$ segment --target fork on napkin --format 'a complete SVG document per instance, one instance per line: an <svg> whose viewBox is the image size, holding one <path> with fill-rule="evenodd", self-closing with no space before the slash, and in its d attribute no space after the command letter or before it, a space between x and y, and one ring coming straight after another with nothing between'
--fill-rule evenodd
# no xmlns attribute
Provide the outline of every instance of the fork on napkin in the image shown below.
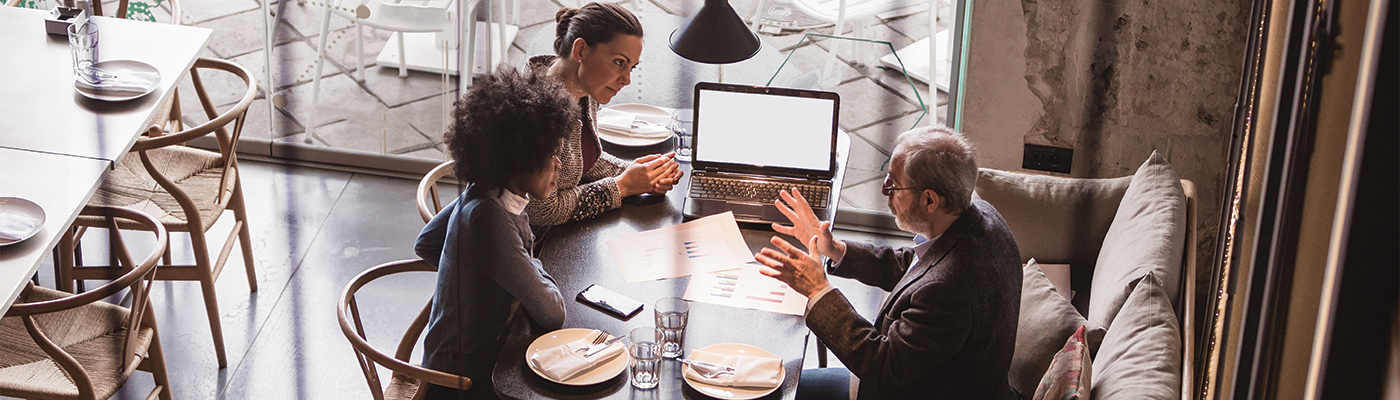
<svg viewBox="0 0 1400 400"><path fill-rule="evenodd" d="M718 386L766 389L776 387L782 383L780 379L783 369L782 360L778 358L750 356L727 356L700 350L693 350L688 358L693 360L734 367L734 373L715 374L708 376L698 372L696 368L686 368L685 377L692 380Z"/></svg>
<svg viewBox="0 0 1400 400"><path fill-rule="evenodd" d="M159 81L159 74L150 72L128 70L124 69L113 72L92 68L78 68L75 84L83 89L140 94L144 93Z"/></svg>
<svg viewBox="0 0 1400 400"><path fill-rule="evenodd" d="M597 117L597 122L600 129L626 136L641 138L659 138L668 137L673 134L667 126L670 120L670 116L662 116L639 114L607 108L598 110Z"/></svg>
<svg viewBox="0 0 1400 400"><path fill-rule="evenodd" d="M599 332L565 344L537 352L530 357L530 362L552 379L559 381L564 381L605 362L623 353L625 346L619 342L613 342L601 350L594 351L586 357L576 349L591 347L594 336L604 334Z"/></svg>
<svg viewBox="0 0 1400 400"><path fill-rule="evenodd" d="M22 215L4 213L0 213L0 239L5 240L18 240L28 235L41 222L37 219Z"/></svg>

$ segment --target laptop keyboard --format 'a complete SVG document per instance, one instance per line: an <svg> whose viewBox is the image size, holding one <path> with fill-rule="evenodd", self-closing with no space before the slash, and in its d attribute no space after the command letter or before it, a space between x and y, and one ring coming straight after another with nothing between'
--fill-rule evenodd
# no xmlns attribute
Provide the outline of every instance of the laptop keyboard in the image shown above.
<svg viewBox="0 0 1400 400"><path fill-rule="evenodd" d="M826 208L829 197L829 187L817 185L798 184L787 182L776 182L743 180L702 176L694 176L691 181L689 197L722 200L736 202L771 204L779 198L779 191L796 187L813 208Z"/></svg>

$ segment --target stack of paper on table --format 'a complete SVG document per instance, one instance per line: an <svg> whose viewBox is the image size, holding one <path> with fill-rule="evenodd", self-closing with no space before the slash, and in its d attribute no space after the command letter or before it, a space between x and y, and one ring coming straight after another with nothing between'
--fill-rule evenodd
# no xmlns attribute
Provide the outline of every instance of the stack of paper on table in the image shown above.
<svg viewBox="0 0 1400 400"><path fill-rule="evenodd" d="M621 235L618 239L606 242L626 281L632 283L691 275L701 273L737 268L753 260L732 213L726 212L677 225L654 230Z"/></svg>

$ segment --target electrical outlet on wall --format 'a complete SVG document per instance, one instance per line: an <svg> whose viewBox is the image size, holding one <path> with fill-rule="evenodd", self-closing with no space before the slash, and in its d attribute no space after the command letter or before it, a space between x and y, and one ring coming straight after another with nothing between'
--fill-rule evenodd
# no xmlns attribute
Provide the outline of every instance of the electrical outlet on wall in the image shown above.
<svg viewBox="0 0 1400 400"><path fill-rule="evenodd" d="M1070 174L1073 154L1073 149L1030 144L1024 144L1023 163L1022 167L1028 169Z"/></svg>

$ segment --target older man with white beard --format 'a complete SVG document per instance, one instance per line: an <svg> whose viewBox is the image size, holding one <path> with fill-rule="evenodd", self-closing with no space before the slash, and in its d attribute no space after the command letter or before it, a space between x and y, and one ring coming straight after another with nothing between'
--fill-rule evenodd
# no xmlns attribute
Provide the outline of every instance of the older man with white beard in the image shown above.
<svg viewBox="0 0 1400 400"><path fill-rule="evenodd" d="M775 236L755 258L769 268L763 271L809 298L806 324L848 368L804 371L797 398L849 398L850 376L858 378L858 398L1017 399L1007 380L1016 336L1022 272L1017 245L1003 218L989 203L971 198L977 175L974 149L963 135L941 126L911 130L900 135L882 190L901 229L917 234L913 248L893 248L833 240L830 222L818 221L804 198L795 189L781 194L777 205L794 225L773 224L776 231L803 241L810 254ZM855 279L890 292L873 323L859 315L842 293L828 283L827 274ZM827 257L825 267L815 256Z"/></svg>

